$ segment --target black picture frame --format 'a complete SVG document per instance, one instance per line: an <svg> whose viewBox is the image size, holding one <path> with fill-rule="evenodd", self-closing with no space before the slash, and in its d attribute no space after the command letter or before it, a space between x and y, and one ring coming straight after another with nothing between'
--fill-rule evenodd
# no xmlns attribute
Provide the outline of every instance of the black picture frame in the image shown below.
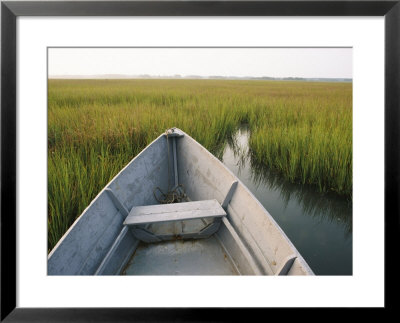
<svg viewBox="0 0 400 323"><path fill-rule="evenodd" d="M49 322L83 322L88 321L111 322L140 321L205 321L234 320L236 309L218 309L208 310L180 308L147 309L129 308L17 308L16 273L16 161L16 39L17 35L16 20L18 16L384 16L385 22L385 176L385 308L390 309L397 305L390 298L390 290L398 286L398 275L392 274L396 257L396 243L389 243L391 239L399 234L399 204L400 151L399 143L400 75L400 0L392 1L381 0L379 1L77 1L70 2L46 1L41 2L31 1L5 1L1 3L1 287L1 321L12 322L28 321Z"/></svg>

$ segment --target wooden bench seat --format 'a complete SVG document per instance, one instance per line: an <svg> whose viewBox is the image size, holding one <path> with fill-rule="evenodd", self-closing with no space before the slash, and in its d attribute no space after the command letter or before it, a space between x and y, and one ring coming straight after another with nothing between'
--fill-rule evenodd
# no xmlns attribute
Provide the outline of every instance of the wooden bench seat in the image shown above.
<svg viewBox="0 0 400 323"><path fill-rule="evenodd" d="M144 206L133 207L124 222L124 225L131 226L163 222L178 221L206 218L221 217L226 216L226 212L216 200L208 200L188 202L168 204L164 204Z"/></svg>

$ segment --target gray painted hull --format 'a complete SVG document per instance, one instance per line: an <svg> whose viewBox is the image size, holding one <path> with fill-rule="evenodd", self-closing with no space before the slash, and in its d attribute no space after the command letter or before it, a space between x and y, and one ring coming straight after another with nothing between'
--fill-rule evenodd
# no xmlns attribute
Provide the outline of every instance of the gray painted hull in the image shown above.
<svg viewBox="0 0 400 323"><path fill-rule="evenodd" d="M176 129L180 136L166 136L162 134L137 156L102 190L65 234L48 256L48 275L313 275L312 271L282 230L266 210L247 188L215 157L188 135ZM190 232L198 230L208 224L206 220L200 219L152 224L146 228L154 234L164 236L185 237L155 243L145 243L139 240L130 227L123 225L131 208L159 204L152 193L157 186L164 192L176 183L182 184L188 197L192 201L216 200L226 209L226 216L221 219L217 232L202 239L194 239Z"/></svg>

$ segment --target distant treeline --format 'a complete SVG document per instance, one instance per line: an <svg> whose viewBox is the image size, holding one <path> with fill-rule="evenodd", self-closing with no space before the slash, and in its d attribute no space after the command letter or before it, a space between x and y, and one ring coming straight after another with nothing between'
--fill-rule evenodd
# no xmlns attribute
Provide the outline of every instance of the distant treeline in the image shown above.
<svg viewBox="0 0 400 323"><path fill-rule="evenodd" d="M157 76L145 74L137 75L109 74L102 75L63 75L49 76L50 79L200 79L235 80L265 80L288 81L318 82L352 82L352 78L313 78L291 77L275 77L263 76L259 77L249 76L224 76L214 75L210 76L190 75L185 75L183 76L178 74L174 75L159 75Z"/></svg>

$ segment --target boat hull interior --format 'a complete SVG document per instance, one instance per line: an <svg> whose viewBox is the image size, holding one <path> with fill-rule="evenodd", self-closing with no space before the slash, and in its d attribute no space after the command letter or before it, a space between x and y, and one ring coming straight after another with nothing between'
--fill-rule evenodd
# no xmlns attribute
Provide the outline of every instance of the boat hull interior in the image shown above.
<svg viewBox="0 0 400 323"><path fill-rule="evenodd" d="M167 134L161 135L127 165L98 195L74 223L48 256L48 275L313 275L312 271L274 220L251 193L222 163L192 138L178 129L174 129ZM162 221L158 222L156 215L152 215L152 222L127 226L127 219L137 207L159 205L162 194L175 189L179 184L185 195L181 209L177 211L166 204L162 209L174 211L177 215L176 220L165 221L165 215L158 215ZM192 202L213 200L220 206L215 209L219 216L202 218L205 211L199 211L197 205ZM149 215L143 215L143 219L149 219Z"/></svg>

